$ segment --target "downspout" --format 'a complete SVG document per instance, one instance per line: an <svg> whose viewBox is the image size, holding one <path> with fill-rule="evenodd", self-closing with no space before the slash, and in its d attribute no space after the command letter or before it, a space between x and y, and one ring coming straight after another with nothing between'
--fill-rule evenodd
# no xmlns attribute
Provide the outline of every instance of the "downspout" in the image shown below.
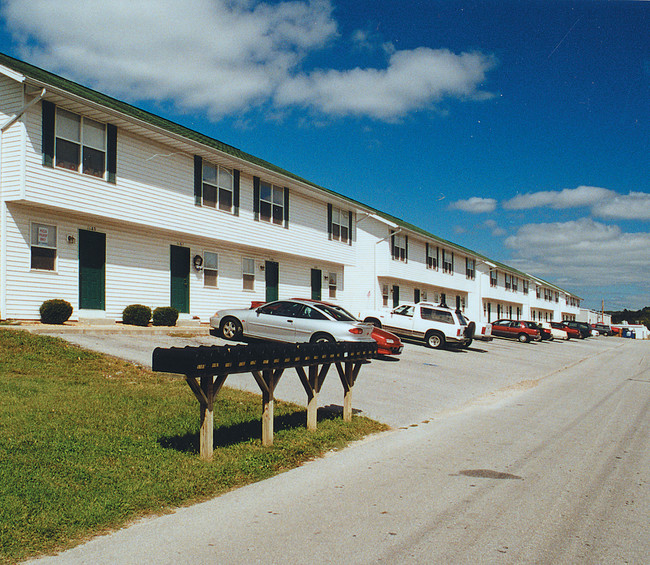
<svg viewBox="0 0 650 565"><path fill-rule="evenodd" d="M39 95L23 106L21 110L8 119L0 128L0 319L6 319L7 299L7 250L8 246L7 241L7 207L3 195L2 172L3 164L2 157L3 135L5 131L22 117L26 110L42 100L46 93L46 89L44 87Z"/></svg>

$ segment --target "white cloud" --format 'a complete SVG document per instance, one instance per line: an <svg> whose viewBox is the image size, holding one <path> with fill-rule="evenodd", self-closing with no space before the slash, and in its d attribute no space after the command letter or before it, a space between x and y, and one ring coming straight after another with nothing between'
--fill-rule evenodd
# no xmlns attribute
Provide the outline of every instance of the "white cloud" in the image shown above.
<svg viewBox="0 0 650 565"><path fill-rule="evenodd" d="M565 189L561 191L544 191L519 195L503 203L503 208L514 210L529 209L539 207L549 207L555 209L561 209L577 207L592 206L606 199L616 196L616 192L603 188L587 186L580 186L574 189Z"/></svg>
<svg viewBox="0 0 650 565"><path fill-rule="evenodd" d="M473 213L481 213L492 212L496 209L497 201L492 198L471 197L471 198L464 200L459 200L454 202L449 205L449 209L455 209Z"/></svg>
<svg viewBox="0 0 650 565"><path fill-rule="evenodd" d="M494 237L500 237L506 234L507 232L499 226L495 220L490 219L485 221L481 226L489 230Z"/></svg>
<svg viewBox="0 0 650 565"><path fill-rule="evenodd" d="M631 192L627 195L617 195L610 199L603 200L594 205L591 212L596 216L605 218L643 220L650 220L650 194L639 192Z"/></svg>
<svg viewBox="0 0 650 565"><path fill-rule="evenodd" d="M519 210L546 207L554 209L563 209L581 207L589 207L593 216L604 218L650 220L650 194L641 192L630 192L627 196L608 189L589 186L580 186L574 189L566 189L559 191L543 191L519 195L503 203L503 208L511 210Z"/></svg>
<svg viewBox="0 0 650 565"><path fill-rule="evenodd" d="M520 227L515 235L506 238L505 245L515 251L515 259L509 262L520 269L537 274L545 278L585 287L619 284L648 283L648 266L650 262L650 233L625 233L618 226L605 224L586 218L574 221L538 224L528 224Z"/></svg>
<svg viewBox="0 0 650 565"><path fill-rule="evenodd" d="M276 101L282 105L302 105L330 115L343 116L347 115L366 116L387 120L397 119L414 110L430 107L445 96L460 98L481 99L490 95L479 90L477 86L485 80L486 74L495 64L494 59L479 53L466 53L456 55L446 50L434 50L423 47L408 51L396 51L391 55L386 69L320 70L291 77L281 84L277 92Z"/></svg>
<svg viewBox="0 0 650 565"><path fill-rule="evenodd" d="M445 96L464 99L479 99L489 96L478 88L496 62L491 57L478 53L454 54L448 51L423 48L385 53L390 55L385 69L321 70L306 73L302 67L306 56L339 39L337 25L330 0L291 0L275 3L252 0L143 0L136 2L121 0L68 0L61 2L46 0L4 0L1 11L14 37L21 45L21 56L29 61L119 97L136 100L172 101L181 109L206 111L213 118L244 113L253 107L266 106L276 110L301 106L329 115L355 115L392 120L418 109L430 107ZM357 43L367 39L357 33Z"/></svg>

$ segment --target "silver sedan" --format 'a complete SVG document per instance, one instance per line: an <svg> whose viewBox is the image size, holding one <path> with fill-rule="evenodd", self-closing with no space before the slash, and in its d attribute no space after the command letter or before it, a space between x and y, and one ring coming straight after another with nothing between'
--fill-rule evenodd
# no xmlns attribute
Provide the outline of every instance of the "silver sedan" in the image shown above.
<svg viewBox="0 0 650 565"><path fill-rule="evenodd" d="M268 303L253 309L235 309L218 311L210 320L211 327L215 329L221 337L231 340L243 337L251 337L284 342L372 341L371 333L373 328L372 324L349 320L336 309L323 304L316 304L310 301L292 300L283 300Z"/></svg>

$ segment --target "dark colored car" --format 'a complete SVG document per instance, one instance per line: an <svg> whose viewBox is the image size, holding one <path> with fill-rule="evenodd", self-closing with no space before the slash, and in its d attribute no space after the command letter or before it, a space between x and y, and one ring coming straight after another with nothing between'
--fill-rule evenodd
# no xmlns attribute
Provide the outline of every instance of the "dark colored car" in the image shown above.
<svg viewBox="0 0 650 565"><path fill-rule="evenodd" d="M502 319L492 322L492 335L500 337L512 338L524 343L531 341L541 341L541 335L540 330L535 327L530 327L531 322L515 320Z"/></svg>
<svg viewBox="0 0 650 565"><path fill-rule="evenodd" d="M609 325L601 323L595 323L597 324L592 324L591 328L597 330L599 334L600 335L610 336L614 335L614 333L613 329Z"/></svg>
<svg viewBox="0 0 650 565"><path fill-rule="evenodd" d="M585 322L570 321L565 322L568 327L576 329L580 332L580 339L584 339L591 336L591 328L589 324Z"/></svg>
<svg viewBox="0 0 650 565"><path fill-rule="evenodd" d="M551 341L554 339L552 333L549 329L545 328L539 324L529 321L525 321L521 323L527 324L530 329L536 329L540 332L540 336L542 341Z"/></svg>
<svg viewBox="0 0 650 565"><path fill-rule="evenodd" d="M580 331L575 328L570 327L565 324L567 323L561 322L551 322L551 326L557 329L561 329L567 332L569 338L581 339Z"/></svg>

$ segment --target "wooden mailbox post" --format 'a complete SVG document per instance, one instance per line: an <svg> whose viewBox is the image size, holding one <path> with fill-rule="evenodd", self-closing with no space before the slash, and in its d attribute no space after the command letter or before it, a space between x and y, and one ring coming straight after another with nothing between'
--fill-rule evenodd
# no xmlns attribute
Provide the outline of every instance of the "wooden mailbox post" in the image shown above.
<svg viewBox="0 0 650 565"><path fill-rule="evenodd" d="M294 367L307 394L307 429L317 429L317 398L330 367L335 365L344 389L343 419L350 422L352 415L351 392L362 365L377 354L376 342L330 342L313 344L262 344L227 346L208 346L177 348L156 348L153 353L152 367L154 371L183 374L200 405L200 457L209 460L213 455L214 402L229 374L251 372L262 393L262 445L269 446L273 445L273 425L274 391L285 369Z"/></svg>

